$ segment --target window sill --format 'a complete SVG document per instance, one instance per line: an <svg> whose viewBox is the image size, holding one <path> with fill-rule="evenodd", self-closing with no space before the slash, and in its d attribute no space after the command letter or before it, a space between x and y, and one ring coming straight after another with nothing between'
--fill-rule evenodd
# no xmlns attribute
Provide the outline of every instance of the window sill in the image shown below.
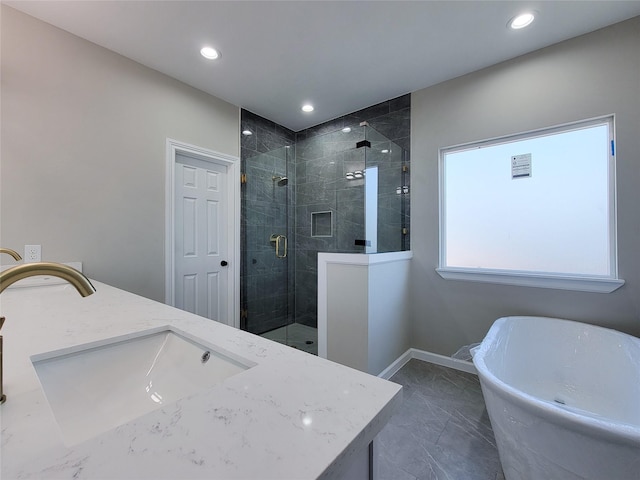
<svg viewBox="0 0 640 480"><path fill-rule="evenodd" d="M528 272L517 272L494 270L478 270L446 268L436 268L436 272L443 278L449 280L457 280L532 287L579 291L597 293L611 293L624 285L624 280L599 277L587 277L537 274Z"/></svg>

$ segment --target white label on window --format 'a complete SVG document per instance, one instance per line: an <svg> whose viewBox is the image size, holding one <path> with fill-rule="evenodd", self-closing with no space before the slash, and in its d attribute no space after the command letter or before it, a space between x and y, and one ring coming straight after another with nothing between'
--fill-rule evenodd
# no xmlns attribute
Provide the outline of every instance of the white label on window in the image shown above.
<svg viewBox="0 0 640 480"><path fill-rule="evenodd" d="M511 169L512 179L522 178L526 178L531 177L531 159L532 157L530 153L526 154L516 155L511 157Z"/></svg>

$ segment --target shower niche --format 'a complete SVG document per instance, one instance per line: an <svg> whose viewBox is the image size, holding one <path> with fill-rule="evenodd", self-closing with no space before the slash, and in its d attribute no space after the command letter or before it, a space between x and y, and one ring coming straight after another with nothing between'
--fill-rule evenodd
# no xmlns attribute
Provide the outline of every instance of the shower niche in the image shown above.
<svg viewBox="0 0 640 480"><path fill-rule="evenodd" d="M311 212L311 237L333 237L333 213L330 211L325 211L323 212Z"/></svg>

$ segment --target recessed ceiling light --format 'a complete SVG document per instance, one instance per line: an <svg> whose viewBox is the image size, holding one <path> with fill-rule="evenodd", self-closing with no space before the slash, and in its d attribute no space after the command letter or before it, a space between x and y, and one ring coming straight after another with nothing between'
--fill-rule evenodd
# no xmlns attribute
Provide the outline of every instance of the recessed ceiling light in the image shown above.
<svg viewBox="0 0 640 480"><path fill-rule="evenodd" d="M215 49L207 46L208 47L203 47L200 51L201 55L206 58L209 59L216 59L220 57L220 53Z"/></svg>
<svg viewBox="0 0 640 480"><path fill-rule="evenodd" d="M534 13L530 12L525 12L511 19L508 24L510 28L515 29L520 29L525 27L529 25L533 22L535 17Z"/></svg>
<svg viewBox="0 0 640 480"><path fill-rule="evenodd" d="M242 131L242 134L246 136L248 136L252 135L252 131L251 131L247 129L246 129Z"/></svg>
<svg viewBox="0 0 640 480"><path fill-rule="evenodd" d="M341 130L341 131L345 133L347 133L351 132L351 128L350 127L346 127Z"/></svg>
<svg viewBox="0 0 640 480"><path fill-rule="evenodd" d="M302 111L307 112L311 112L315 109L314 108L311 104L306 104L302 106Z"/></svg>
<svg viewBox="0 0 640 480"><path fill-rule="evenodd" d="M391 151L387 149L383 149L382 151L381 149L381 153L386 154L390 152Z"/></svg>

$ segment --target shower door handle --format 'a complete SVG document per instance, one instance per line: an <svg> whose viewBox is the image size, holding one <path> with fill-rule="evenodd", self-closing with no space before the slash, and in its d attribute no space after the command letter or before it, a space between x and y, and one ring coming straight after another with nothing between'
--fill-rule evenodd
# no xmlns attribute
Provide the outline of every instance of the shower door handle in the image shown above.
<svg viewBox="0 0 640 480"><path fill-rule="evenodd" d="M284 235L278 235L272 234L270 238L270 242L275 242L275 254L277 258L287 258L287 252L288 248L287 243L287 237ZM281 245L283 245L282 254L281 251Z"/></svg>

